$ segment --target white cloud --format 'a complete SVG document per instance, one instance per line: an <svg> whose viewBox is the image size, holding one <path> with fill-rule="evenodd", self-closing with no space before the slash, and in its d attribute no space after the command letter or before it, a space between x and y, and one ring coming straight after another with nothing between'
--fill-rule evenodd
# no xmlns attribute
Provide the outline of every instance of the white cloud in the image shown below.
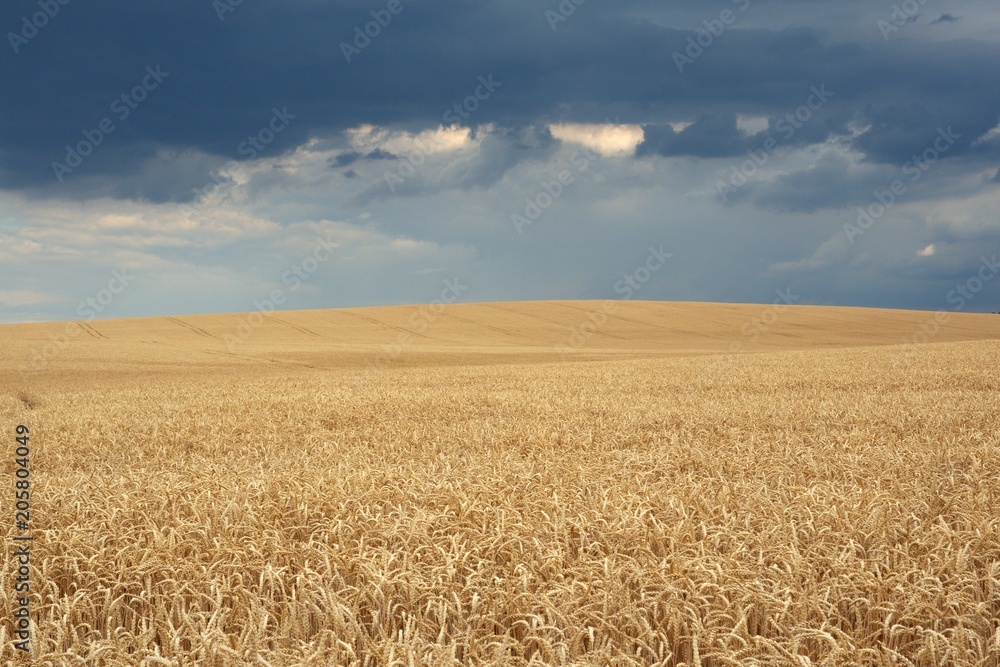
<svg viewBox="0 0 1000 667"><path fill-rule="evenodd" d="M767 117L763 116L749 116L737 115L737 127L745 136L753 136L769 128L769 121Z"/></svg>
<svg viewBox="0 0 1000 667"><path fill-rule="evenodd" d="M472 138L472 131L466 127L440 127L415 134L407 132L398 132L371 125L364 125L346 131L351 145L356 151L367 153L378 149L402 156L406 156L419 152L429 155L452 152L472 148L476 143Z"/></svg>
<svg viewBox="0 0 1000 667"><path fill-rule="evenodd" d="M571 143L580 144L604 156L610 156L628 154L633 154L637 145L644 139L643 129L637 125L594 124L555 124L549 126L552 135L561 141Z"/></svg>
<svg viewBox="0 0 1000 667"><path fill-rule="evenodd" d="M978 138L972 143L972 146L978 146L988 142L997 140L1000 136L1000 124L997 125L989 131Z"/></svg>
<svg viewBox="0 0 1000 667"><path fill-rule="evenodd" d="M0 304L10 307L17 307L29 305L34 305L52 302L58 299L52 295L26 290L0 290Z"/></svg>

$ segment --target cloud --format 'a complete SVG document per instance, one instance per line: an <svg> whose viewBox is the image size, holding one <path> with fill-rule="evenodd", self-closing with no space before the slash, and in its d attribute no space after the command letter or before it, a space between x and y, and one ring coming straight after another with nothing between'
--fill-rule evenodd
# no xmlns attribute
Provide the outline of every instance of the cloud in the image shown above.
<svg viewBox="0 0 1000 667"><path fill-rule="evenodd" d="M392 153L378 148L376 148L368 153L365 157L370 160L393 159L399 157Z"/></svg>
<svg viewBox="0 0 1000 667"><path fill-rule="evenodd" d="M520 0L502 3L410 6L349 64L340 48L370 16L359 3L245 3L221 22L210 4L193 0L156 1L138 5L113 0L61 14L0 70L0 87L23 92L8 99L0 119L0 186L44 197L111 197L184 202L220 161L249 159L239 146L267 128L273 109L287 109L295 118L265 146L266 157L285 154L313 139L325 140L368 123L419 136L440 126L446 111L475 93L479 77L493 75L504 84L472 112L468 124L515 128L544 123L561 126L592 125L617 117L622 124L646 126L646 153L708 157L741 153L743 133L729 127L731 118L776 118L797 108L810 86L826 83L838 92L822 123L808 130L819 136L859 115L870 119L873 128L855 144L873 161L896 162L918 148L938 124L950 124L970 140L994 125L1000 96L997 42L958 38L946 44L879 39L872 20L867 34L858 28L849 39L841 28L851 13L863 18L872 11L863 2L838 2L839 11L811 12L777 0L757 3L683 75L671 66L673 52L684 49L709 17L703 5L684 3L665 9L652 1L593 5L553 33L537 3ZM51 165L109 116L117 127L62 184L56 180ZM161 66L170 76L122 121L111 111L114 101L129 93L149 66ZM70 61L86 53L88 68L53 70L47 63ZM0 15L4 25L17 25L21 11L11 4ZM671 137L653 129L703 119ZM202 156L202 162L165 160L165 154ZM506 35L520 36L515 50Z"/></svg>
<svg viewBox="0 0 1000 667"><path fill-rule="evenodd" d="M777 164L773 165L774 172L769 180L756 180L749 183L741 194L763 209L788 212L809 213L824 209L837 209L866 202L872 197L872 193L879 181L891 182L895 175L894 171L880 166L867 165L860 163L857 155L841 148L827 149L811 156L807 164L800 165L797 169L785 171Z"/></svg>
<svg viewBox="0 0 1000 667"><path fill-rule="evenodd" d="M931 25L934 25L946 23L953 23L961 20L962 18L949 13L944 13L946 14L941 14L938 18L931 22Z"/></svg>
<svg viewBox="0 0 1000 667"><path fill-rule="evenodd" d="M592 124L554 124L549 126L552 136L561 141L580 145L605 156L633 154L637 146L643 139L643 129L636 125Z"/></svg>
<svg viewBox="0 0 1000 667"><path fill-rule="evenodd" d="M469 148L472 143L472 130L466 127L452 126L442 126L417 133L402 131L395 131L388 128L365 124L345 131L352 146L367 153L378 157L395 155L408 156L415 154L433 155L458 151Z"/></svg>
<svg viewBox="0 0 1000 667"><path fill-rule="evenodd" d="M995 125L997 126L992 127L989 131L977 138L971 143L972 147L978 147L991 142L997 142L1000 137L1000 124Z"/></svg>
<svg viewBox="0 0 1000 667"><path fill-rule="evenodd" d="M377 148L365 154L355 151L347 151L330 158L327 162L330 166L336 168L348 166L356 162L360 159L376 160L389 159L394 159L398 156L379 148Z"/></svg>
<svg viewBox="0 0 1000 667"><path fill-rule="evenodd" d="M143 276L115 306L113 315L250 308L322 234L334 234L339 254L294 295L293 308L428 300L438 293L442 266L470 278L469 298L614 298L613 285L654 244L667 244L675 256L643 298L767 301L793 281L808 301L937 307L944 289L943 261L962 268L973 255L998 246L997 121L1000 111L1000 17L989 5L941 0L935 29L920 21L884 40L876 26L892 9L862 0L756 0L681 73L673 61L720 11L695 0L587 3L553 31L540 4L531 1L412 3L347 63L342 47L371 16L371 7L357 0L241 3L222 20L204 0L109 1L69 4L19 51L0 52L0 87L10 92L0 110L0 258L5 291L60 296L61 300L16 307L23 318L73 317L70 307L118 265L143 269ZM833 236L932 143L942 127L961 137L859 242L845 249ZM106 117L116 126L60 182L51 165L88 140ZM725 204L715 185L771 143L775 149ZM157 65L170 74L122 119L111 108ZM24 6L0 6L0 25L19 26ZM521 236L511 218L536 210L538 214ZM807 104L819 86L834 94L817 109ZM582 170L572 158L584 148L598 153ZM572 177L558 189L551 185L565 171ZM482 79L502 82L486 95ZM86 67L51 67L53 62L86 63ZM449 123L458 103L462 122ZM934 257L914 255L932 245Z"/></svg>
<svg viewBox="0 0 1000 667"><path fill-rule="evenodd" d="M58 301L58 297L54 295L35 292L24 290L0 290L0 304L10 307L16 308L31 305L38 305Z"/></svg>
<svg viewBox="0 0 1000 667"><path fill-rule="evenodd" d="M768 129L770 125L768 117L762 116L751 116L737 115L736 120L738 130L747 136L753 136L762 132Z"/></svg>
<svg viewBox="0 0 1000 667"><path fill-rule="evenodd" d="M712 115L703 116L679 132L675 131L672 125L647 125L643 127L644 139L635 152L640 156L652 155L671 156L688 155L702 157L728 157L741 154L751 146L746 136L738 130L735 115Z"/></svg>
<svg viewBox="0 0 1000 667"><path fill-rule="evenodd" d="M340 167L347 166L352 164L362 157L361 153L354 151L349 151L340 154L329 159L328 163L332 167Z"/></svg>
<svg viewBox="0 0 1000 667"><path fill-rule="evenodd" d="M395 197L423 196L452 189L484 189L496 184L508 171L523 162L544 160L553 154L557 143L548 127L499 128L488 126L475 128L448 128L446 135L442 133L443 128L435 132L419 135L395 134L383 128L366 128L364 141L381 141L401 152L396 162L378 165L377 170L370 172L371 184L351 200L356 205L365 206L375 201ZM621 140L611 133L605 148L613 150Z"/></svg>
<svg viewBox="0 0 1000 667"><path fill-rule="evenodd" d="M769 267L770 271L782 273L814 272L829 268L847 261L849 254L849 244L845 235L840 233L824 242L808 257L800 260L780 262L774 264Z"/></svg>

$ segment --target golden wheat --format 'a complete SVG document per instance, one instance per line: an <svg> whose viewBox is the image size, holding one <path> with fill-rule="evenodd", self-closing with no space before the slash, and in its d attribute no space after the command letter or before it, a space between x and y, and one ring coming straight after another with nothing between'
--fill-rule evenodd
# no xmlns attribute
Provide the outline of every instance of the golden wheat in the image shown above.
<svg viewBox="0 0 1000 667"><path fill-rule="evenodd" d="M112 361L113 336L103 352L69 347L40 374L3 374L0 415L33 428L33 661L40 665L538 665L999 665L1000 652L1000 417L996 409L1000 345L986 340L929 345L918 352L894 346L592 361L511 358L503 364L466 351L427 357L414 366L372 370L289 353L266 363L235 355L188 359L167 344L155 369L144 347L137 362L123 345ZM8 556L1 565L0 613L11 618L15 562ZM0 626L1 660L16 663L7 620ZM103 365L87 367L80 359L102 355Z"/></svg>

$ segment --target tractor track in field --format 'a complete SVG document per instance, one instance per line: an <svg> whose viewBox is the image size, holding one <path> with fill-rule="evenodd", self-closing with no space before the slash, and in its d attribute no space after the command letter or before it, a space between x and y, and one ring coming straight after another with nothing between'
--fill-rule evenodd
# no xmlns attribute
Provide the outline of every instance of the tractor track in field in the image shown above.
<svg viewBox="0 0 1000 667"><path fill-rule="evenodd" d="M463 317L450 313L444 311L443 315L477 326L501 333L516 339L522 339L551 344L551 341L518 333L499 327Z"/></svg>
<svg viewBox="0 0 1000 667"><path fill-rule="evenodd" d="M168 316L163 318L185 328L200 336L218 340L222 340L221 338L210 333L199 327L190 324L177 318Z"/></svg>
<svg viewBox="0 0 1000 667"><path fill-rule="evenodd" d="M273 320L292 328L304 334L320 338L324 337L306 328L281 319L271 315L269 319Z"/></svg>
<svg viewBox="0 0 1000 667"><path fill-rule="evenodd" d="M81 321L77 321L78 326L85 332L89 335L94 338L100 339L109 340L109 337L105 335L96 329L92 326L86 323Z"/></svg>
<svg viewBox="0 0 1000 667"><path fill-rule="evenodd" d="M529 313L526 313L494 304L481 304L483 305L492 308L506 311L517 315L534 318L549 324L555 325L563 329L572 327L563 322L553 320ZM611 338L619 340L627 340L627 339L595 329L594 333Z"/></svg>

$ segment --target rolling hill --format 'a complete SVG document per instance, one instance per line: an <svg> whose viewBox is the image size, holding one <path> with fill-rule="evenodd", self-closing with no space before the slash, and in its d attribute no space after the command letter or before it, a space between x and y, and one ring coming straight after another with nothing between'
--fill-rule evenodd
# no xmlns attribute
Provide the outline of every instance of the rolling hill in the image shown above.
<svg viewBox="0 0 1000 667"><path fill-rule="evenodd" d="M547 361L696 355L735 352L798 350L901 344L915 341L936 343L1000 339L1000 317L988 314L939 313L940 324L933 312L841 307L663 302L542 301L356 308L99 320L0 326L0 353L5 368L38 371L144 369L150 373L174 368L243 366L256 363L325 368L379 365L490 363L505 361Z"/></svg>

